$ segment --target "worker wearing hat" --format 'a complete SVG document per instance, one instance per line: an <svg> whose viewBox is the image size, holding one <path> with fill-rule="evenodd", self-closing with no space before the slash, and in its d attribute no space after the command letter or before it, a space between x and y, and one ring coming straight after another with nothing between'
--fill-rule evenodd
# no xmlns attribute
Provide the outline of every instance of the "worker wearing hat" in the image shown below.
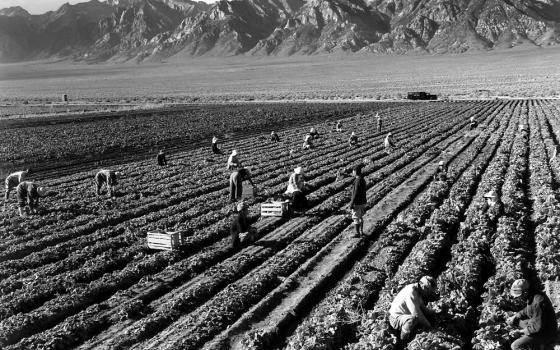
<svg viewBox="0 0 560 350"><path fill-rule="evenodd" d="M279 137L277 133L274 132L276 131L272 131L271 134L271 141L274 142L280 142L280 141Z"/></svg>
<svg viewBox="0 0 560 350"><path fill-rule="evenodd" d="M471 130L475 129L478 125L478 123L476 121L474 116L471 116L470 119L470 128Z"/></svg>
<svg viewBox="0 0 560 350"><path fill-rule="evenodd" d="M166 155L163 150L159 150L157 157L157 161L158 165L163 166L167 166L167 162Z"/></svg>
<svg viewBox="0 0 560 350"><path fill-rule="evenodd" d="M391 131L386 136L384 140L384 143L385 151L388 155L389 154L395 146Z"/></svg>
<svg viewBox="0 0 560 350"><path fill-rule="evenodd" d="M236 207L236 212L233 218L232 223L230 229L231 243L231 247L235 249L239 248L241 242L239 236L243 233L247 232L247 239L251 241L255 241L257 233L256 229L251 226L248 219L248 208L245 202L239 202Z"/></svg>
<svg viewBox="0 0 560 350"><path fill-rule="evenodd" d="M318 131L317 131L315 127L311 127L309 134L313 140L314 139L315 139L319 137Z"/></svg>
<svg viewBox="0 0 560 350"><path fill-rule="evenodd" d="M525 125L521 123L520 125L519 123L519 132L523 133L522 134L522 137L526 139L528 139L528 130L525 126Z"/></svg>
<svg viewBox="0 0 560 350"><path fill-rule="evenodd" d="M507 324L520 326L523 335L512 343L511 350L532 349L538 349L545 345L552 343L555 338L558 325L556 320L555 311L550 300L546 294L531 287L528 281L524 279L518 279L511 285L510 294L516 298L520 298L525 301L527 306L524 309L510 317L506 320Z"/></svg>
<svg viewBox="0 0 560 350"><path fill-rule="evenodd" d="M107 187L109 196L114 197L114 188L118 183L118 177L123 175L121 172L106 169L102 169L95 175L96 189L96 194L99 195L101 194L101 189L104 185Z"/></svg>
<svg viewBox="0 0 560 350"><path fill-rule="evenodd" d="M293 209L297 211L301 211L307 209L307 200L303 192L305 188L304 173L302 167L296 167L294 171L290 176L287 189L285 193L288 195L291 195Z"/></svg>
<svg viewBox="0 0 560 350"><path fill-rule="evenodd" d="M28 181L24 181L19 183L16 189L17 196L18 200L18 210L21 217L25 216L24 210L27 205L32 213L37 213L37 207L39 203L39 198L47 196L47 190L43 187L38 187L34 182Z"/></svg>
<svg viewBox="0 0 560 350"><path fill-rule="evenodd" d="M337 131L335 132L342 132L342 124L340 120L338 121L337 121L335 130Z"/></svg>
<svg viewBox="0 0 560 350"><path fill-rule="evenodd" d="M376 118L377 126L377 132L381 132L382 130L382 119L380 115L378 114L380 113L376 113L375 118Z"/></svg>
<svg viewBox="0 0 560 350"><path fill-rule="evenodd" d="M351 209L352 217L354 221L356 233L355 232L355 237L358 238L364 235L363 228L363 217L367 201L366 193L367 189L365 180L362 174L362 164L357 164L353 169L353 175L355 178L352 191L352 195L351 200L349 204L349 208Z"/></svg>
<svg viewBox="0 0 560 350"><path fill-rule="evenodd" d="M437 170L435 176L434 174L434 179L437 180L442 181L446 181L447 179L447 170L448 172L447 166L446 166L444 161L442 160L443 161L439 161Z"/></svg>
<svg viewBox="0 0 560 350"><path fill-rule="evenodd" d="M219 139L215 136L213 136L212 141L212 150L214 154L222 154L222 151L219 149L218 144Z"/></svg>
<svg viewBox="0 0 560 350"><path fill-rule="evenodd" d="M349 145L352 146L357 145L358 141L358 138L354 131L352 132L350 137L348 141Z"/></svg>
<svg viewBox="0 0 560 350"><path fill-rule="evenodd" d="M12 189L16 189L18 185L22 182L26 180L31 173L31 169L28 169L16 172L15 172L8 175L5 180L5 187L4 206L4 210L6 209L6 205L9 198L10 193Z"/></svg>
<svg viewBox="0 0 560 350"><path fill-rule="evenodd" d="M230 187L230 202L234 202L238 200L242 197L243 191L243 181L248 180L254 187L255 185L252 179L250 170L245 168L238 169L240 170L235 170L231 173L229 181Z"/></svg>
<svg viewBox="0 0 560 350"><path fill-rule="evenodd" d="M416 283L408 284L397 294L392 303L389 312L389 321L392 328L400 332L400 340L405 342L410 340L417 327L422 327L428 329L433 328L427 317L431 316L435 313L426 307L425 302L434 299L437 295L437 287L435 279L430 276L424 276Z"/></svg>
<svg viewBox="0 0 560 350"><path fill-rule="evenodd" d="M232 150L232 151L228 159L227 166L226 165L227 170L233 170L242 168L242 165L238 158L238 153L236 150Z"/></svg>
<svg viewBox="0 0 560 350"><path fill-rule="evenodd" d="M309 149L314 148L314 145L312 141L312 137L311 134L306 134L306 135L304 138L304 142L302 146L302 149Z"/></svg>

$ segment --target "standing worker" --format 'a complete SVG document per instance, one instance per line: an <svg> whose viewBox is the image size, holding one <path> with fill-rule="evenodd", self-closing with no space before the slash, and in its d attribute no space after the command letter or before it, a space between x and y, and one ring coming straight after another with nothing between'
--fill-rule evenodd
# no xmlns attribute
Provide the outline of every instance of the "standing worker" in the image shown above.
<svg viewBox="0 0 560 350"><path fill-rule="evenodd" d="M242 168L241 162L240 162L238 158L238 154L236 150L232 150L232 152L228 159L228 160L226 168L228 170L234 170Z"/></svg>
<svg viewBox="0 0 560 350"><path fill-rule="evenodd" d="M354 237L359 238L364 235L363 228L363 216L367 202L366 193L367 189L365 180L362 174L362 170L363 164L359 164L354 167L353 171L353 175L355 178L353 186L352 195L349 205L352 215L352 219L354 220L355 228L356 232Z"/></svg>
<svg viewBox="0 0 560 350"><path fill-rule="evenodd" d="M353 146L357 145L358 141L358 138L354 131L352 132L350 137L348 141L349 145L352 146Z"/></svg>
<svg viewBox="0 0 560 350"><path fill-rule="evenodd" d="M377 132L381 132L382 130L382 119L380 115L378 114L380 113L376 113L375 117L376 117L377 128Z"/></svg>
<svg viewBox="0 0 560 350"><path fill-rule="evenodd" d="M103 169L98 172L95 176L96 188L96 194L101 196L101 189L104 185L107 187L109 196L112 197L114 196L114 188L118 183L117 181L118 177L122 175L120 172L116 172L112 170Z"/></svg>
<svg viewBox="0 0 560 350"><path fill-rule="evenodd" d="M293 209L297 211L304 211L307 207L307 200L303 192L305 188L304 176L302 167L297 167L291 175L289 179L287 189L285 193L291 196Z"/></svg>
<svg viewBox="0 0 560 350"><path fill-rule="evenodd" d="M239 234L247 232L248 234L248 239L253 242L256 238L256 229L250 225L248 218L248 210L247 205L243 202L239 202L236 208L237 212L234 216L230 229L231 243L231 247L235 249L239 248L241 241L240 243Z"/></svg>
<svg viewBox="0 0 560 350"><path fill-rule="evenodd" d="M9 195L12 189L16 189L19 184L27 179L31 173L31 169L27 169L22 171L11 173L5 180L5 186L4 207L4 211L6 208L6 204L9 198Z"/></svg>
<svg viewBox="0 0 560 350"><path fill-rule="evenodd" d="M28 181L24 181L19 183L16 189L17 196L18 200L18 210L21 217L25 217L24 209L27 205L29 208L31 213L37 213L37 207L39 203L39 198L46 196L47 192L44 187L38 187L34 182Z"/></svg>
<svg viewBox="0 0 560 350"><path fill-rule="evenodd" d="M243 191L243 181L248 180L255 188L255 185L251 178L251 174L249 170L242 167L241 169L233 171L230 176L230 202L235 202L242 197Z"/></svg>
<svg viewBox="0 0 560 350"><path fill-rule="evenodd" d="M271 141L274 142L280 142L279 136L274 132L276 131L272 131L271 134Z"/></svg>
<svg viewBox="0 0 560 350"><path fill-rule="evenodd" d="M157 161L158 165L163 166L167 166L167 163L166 156L163 150L160 150L157 156Z"/></svg>
<svg viewBox="0 0 560 350"><path fill-rule="evenodd" d="M523 335L511 344L511 350L534 349L543 349L543 346L550 345L555 339L558 326L554 308L550 300L546 294L531 287L528 281L524 279L517 279L511 286L510 293L513 297L521 299L526 302L526 307L506 320L507 324L512 325L518 324L522 331Z"/></svg>
<svg viewBox="0 0 560 350"><path fill-rule="evenodd" d="M304 137L304 142L302 146L302 149L310 149L314 148L314 146L312 142L312 137L310 134L306 134L305 139Z"/></svg>
<svg viewBox="0 0 560 350"><path fill-rule="evenodd" d="M395 146L391 131L386 136L384 140L385 153L390 154L393 149Z"/></svg>
<svg viewBox="0 0 560 350"><path fill-rule="evenodd" d="M471 116L470 119L470 128L471 130L475 129L478 125L478 123L476 121L474 116Z"/></svg>
<svg viewBox="0 0 560 350"><path fill-rule="evenodd" d="M392 303L389 312L389 322L391 327L400 333L400 339L403 343L409 341L414 333L415 329L419 326L429 330L433 328L427 317L431 316L435 313L426 307L425 301L431 299L437 295L436 288L436 283L433 277L429 276L423 276L418 283L413 283L406 286L397 294Z"/></svg>
<svg viewBox="0 0 560 350"><path fill-rule="evenodd" d="M336 126L336 132L342 132L342 125L341 121L337 121Z"/></svg>
<svg viewBox="0 0 560 350"><path fill-rule="evenodd" d="M434 174L434 179L440 181L446 181L447 179L447 170L448 172L447 166L446 166L444 161L443 160L439 162L437 170L435 176Z"/></svg>
<svg viewBox="0 0 560 350"><path fill-rule="evenodd" d="M212 141L212 150L214 154L222 154L222 151L219 149L218 144L218 138L215 136L213 136Z"/></svg>

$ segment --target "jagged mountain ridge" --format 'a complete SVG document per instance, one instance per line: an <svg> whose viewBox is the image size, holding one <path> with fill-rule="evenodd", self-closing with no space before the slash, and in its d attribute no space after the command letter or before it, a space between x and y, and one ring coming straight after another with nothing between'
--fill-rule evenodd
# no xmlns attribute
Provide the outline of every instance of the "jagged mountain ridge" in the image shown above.
<svg viewBox="0 0 560 350"><path fill-rule="evenodd" d="M221 0L213 4L188 0L109 0L105 2L93 1L73 5L65 4L59 10L40 15L30 15L24 9L16 7L0 10L0 61L14 61L55 56L69 56L75 59L96 61L114 59L160 59L174 55L178 57L248 55L286 55L343 52L365 52L389 54L400 54L412 52L443 53L458 53L475 50L488 50L526 44L536 46L560 44L560 0Z"/></svg>

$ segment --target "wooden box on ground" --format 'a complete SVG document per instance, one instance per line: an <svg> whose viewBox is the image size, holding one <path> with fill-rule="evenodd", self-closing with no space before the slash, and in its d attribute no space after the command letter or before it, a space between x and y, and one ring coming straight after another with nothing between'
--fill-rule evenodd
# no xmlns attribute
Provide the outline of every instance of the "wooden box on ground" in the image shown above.
<svg viewBox="0 0 560 350"><path fill-rule="evenodd" d="M169 232L158 231L156 232L148 232L147 237L148 247L152 249L159 250L168 250L170 251L178 249L183 243L183 235L181 231Z"/></svg>
<svg viewBox="0 0 560 350"><path fill-rule="evenodd" d="M289 215L290 209L290 204L288 201L284 201L280 202L276 201L275 202L265 203L261 204L261 216L286 217Z"/></svg>
<svg viewBox="0 0 560 350"><path fill-rule="evenodd" d="M255 187L249 183L250 184L245 184L244 182L243 187L242 198L252 198L256 196L257 196L257 191Z"/></svg>

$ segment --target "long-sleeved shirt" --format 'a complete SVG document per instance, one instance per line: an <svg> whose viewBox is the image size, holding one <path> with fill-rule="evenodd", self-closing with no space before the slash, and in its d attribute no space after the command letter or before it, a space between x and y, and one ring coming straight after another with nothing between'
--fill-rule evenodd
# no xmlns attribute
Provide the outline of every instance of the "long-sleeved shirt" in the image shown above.
<svg viewBox="0 0 560 350"><path fill-rule="evenodd" d="M25 171L20 171L10 174L6 179L6 184L11 188L17 187L20 183L26 180L28 173Z"/></svg>
<svg viewBox="0 0 560 350"><path fill-rule="evenodd" d="M100 183L105 183L110 186L116 185L117 183L117 177L114 171L113 170L109 170L103 169L105 170L100 170L96 175L96 180Z"/></svg>
<svg viewBox="0 0 560 350"><path fill-rule="evenodd" d="M358 143L358 137L355 135L351 136L350 135L349 141L348 141L350 145L353 145Z"/></svg>
<svg viewBox="0 0 560 350"><path fill-rule="evenodd" d="M356 176L353 186L352 195L350 203L350 206L357 205L363 205L367 203L366 192L366 184L365 180L362 176L358 176L357 178Z"/></svg>
<svg viewBox="0 0 560 350"><path fill-rule="evenodd" d="M390 147L394 146L392 138L388 135L387 135L384 140L384 145L387 149L387 147Z"/></svg>
<svg viewBox="0 0 560 350"><path fill-rule="evenodd" d="M304 185L303 176L298 174L292 173L289 179L288 185L287 189L285 193L287 194L291 194L297 191L302 191Z"/></svg>
<svg viewBox="0 0 560 350"><path fill-rule="evenodd" d="M524 330L531 335L550 337L555 334L558 326L555 314L555 311L549 298L543 292L537 292L527 303L527 305L524 309L517 313L517 317L522 320L526 320Z"/></svg>
<svg viewBox="0 0 560 350"><path fill-rule="evenodd" d="M158 153L157 157L157 161L159 165L167 165L167 162L165 153Z"/></svg>
<svg viewBox="0 0 560 350"><path fill-rule="evenodd" d="M26 201L30 208L32 208L38 203L39 197L37 190L38 188L36 184L30 181L24 181L18 184L16 189L19 206L23 207Z"/></svg>
<svg viewBox="0 0 560 350"><path fill-rule="evenodd" d="M417 317L419 324L429 327L432 327L425 315L426 309L420 290L418 283L414 283L406 286L398 293L392 303L389 311L390 315L397 318L403 315L412 315Z"/></svg>
<svg viewBox="0 0 560 350"><path fill-rule="evenodd" d="M271 141L274 142L279 142L280 140L278 135L276 134L271 134Z"/></svg>

